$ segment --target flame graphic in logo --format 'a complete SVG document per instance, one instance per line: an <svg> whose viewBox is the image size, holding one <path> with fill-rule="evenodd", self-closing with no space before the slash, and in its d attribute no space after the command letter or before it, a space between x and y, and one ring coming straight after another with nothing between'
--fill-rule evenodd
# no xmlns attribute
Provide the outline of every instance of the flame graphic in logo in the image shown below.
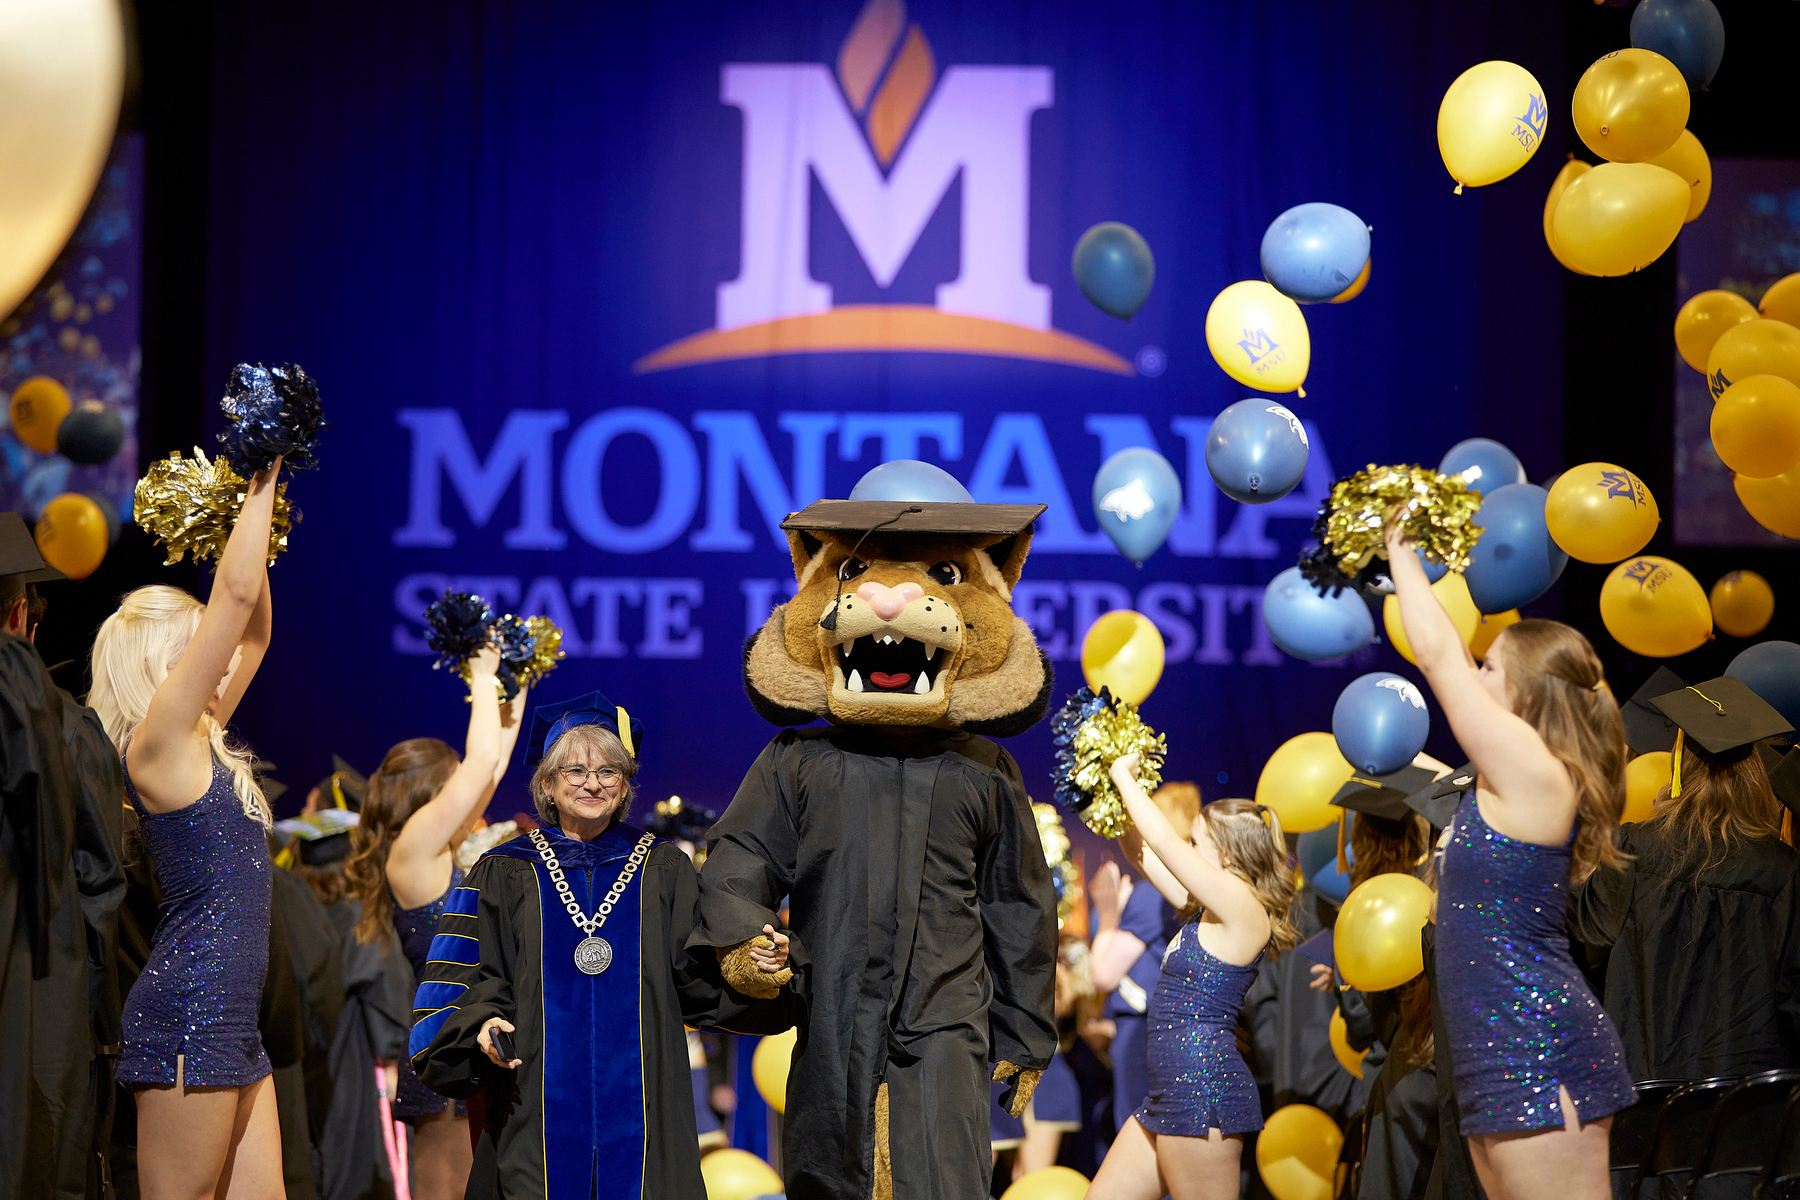
<svg viewBox="0 0 1800 1200"><path fill-rule="evenodd" d="M853 110L862 116L871 147L883 168L890 167L937 80L936 60L919 24L907 25L903 0L869 0L843 43L837 61L837 75Z"/></svg>

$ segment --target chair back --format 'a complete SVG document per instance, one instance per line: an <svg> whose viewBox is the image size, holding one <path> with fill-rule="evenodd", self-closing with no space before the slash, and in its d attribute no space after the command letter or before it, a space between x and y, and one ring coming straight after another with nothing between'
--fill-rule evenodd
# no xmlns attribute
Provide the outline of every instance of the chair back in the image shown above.
<svg viewBox="0 0 1800 1200"><path fill-rule="evenodd" d="M1712 1111L1720 1097L1739 1082L1740 1077L1719 1077L1687 1083L1668 1096L1659 1115L1649 1151L1643 1160L1632 1189L1633 1197L1638 1196L1644 1179L1694 1171L1699 1164Z"/></svg>
<svg viewBox="0 0 1800 1200"><path fill-rule="evenodd" d="M1635 1084L1637 1101L1630 1107L1614 1114L1610 1134L1610 1164L1613 1171L1638 1170L1647 1155L1663 1106L1670 1095L1688 1082L1684 1080L1649 1080Z"/></svg>
<svg viewBox="0 0 1800 1200"><path fill-rule="evenodd" d="M1791 1094L1775 1138L1769 1163L1765 1168L1754 1193L1755 1200L1774 1200L1787 1193L1800 1178L1800 1088L1796 1088Z"/></svg>
<svg viewBox="0 0 1800 1200"><path fill-rule="evenodd" d="M1702 1180L1710 1176L1747 1172L1760 1172L1770 1162L1790 1096L1800 1084L1800 1069L1773 1070L1749 1076L1721 1096L1715 1106L1705 1136L1701 1155L1688 1190L1688 1197L1696 1197Z"/></svg>

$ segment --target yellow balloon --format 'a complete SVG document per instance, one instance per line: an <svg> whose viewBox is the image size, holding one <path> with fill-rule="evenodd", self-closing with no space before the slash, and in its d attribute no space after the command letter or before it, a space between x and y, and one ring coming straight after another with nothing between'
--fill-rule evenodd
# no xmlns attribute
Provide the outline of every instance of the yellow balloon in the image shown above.
<svg viewBox="0 0 1800 1200"><path fill-rule="evenodd" d="M1800 328L1800 271L1786 276L1772 284L1764 293L1760 303L1760 315L1765 318L1781 321Z"/></svg>
<svg viewBox="0 0 1800 1200"><path fill-rule="evenodd" d="M1665 658L1684 654L1704 644L1712 636L1712 616L1706 593L1688 570L1671 560L1653 556L1639 556L1618 564L1603 584L1600 597L1600 614L1607 631L1625 648L1645 657Z"/></svg>
<svg viewBox="0 0 1800 1200"><path fill-rule="evenodd" d="M1345 303L1359 296L1366 287L1371 273L1372 255L1363 265L1358 275L1344 291L1331 298L1327 303L1336 304Z"/></svg>
<svg viewBox="0 0 1800 1200"><path fill-rule="evenodd" d="M71 410L70 396L62 383L52 377L39 375L26 378L13 391L10 404L11 425L20 440L40 455L56 452L56 436L61 422Z"/></svg>
<svg viewBox="0 0 1800 1200"><path fill-rule="evenodd" d="M1612 463L1596 462L1582 464L1562 473L1548 492L1545 514L1549 534L1559 547L1578 561L1602 564L1616 562L1633 555L1649 542L1660 520L1657 504L1646 485L1631 472Z"/></svg>
<svg viewBox="0 0 1800 1200"><path fill-rule="evenodd" d="M1675 324L1675 335L1678 351L1689 366L1704 373L1712 346L1726 330L1742 323L1757 319L1757 310L1743 297L1733 292L1715 289L1698 293L1687 301L1678 312Z"/></svg>
<svg viewBox="0 0 1800 1200"><path fill-rule="evenodd" d="M1654 805L1659 794L1671 781L1672 755L1665 751L1658 751L1634 757L1627 765L1625 775L1626 797L1621 823L1636 823L1650 819L1654 814Z"/></svg>
<svg viewBox="0 0 1800 1200"><path fill-rule="evenodd" d="M1328 1040L1335 1056L1344 1069L1359 1079L1363 1078L1363 1061L1367 1054L1367 1050L1359 1051L1350 1046L1347 1039L1347 1025L1341 1011L1334 1008L1329 1022L1328 1031Z"/></svg>
<svg viewBox="0 0 1800 1200"><path fill-rule="evenodd" d="M1775 603L1772 587L1764 577L1753 571L1739 570L1727 573L1714 584L1709 599L1714 621L1718 628L1730 636L1746 638L1761 632L1772 619Z"/></svg>
<svg viewBox="0 0 1800 1200"><path fill-rule="evenodd" d="M1542 86L1523 66L1497 60L1480 63L1463 72L1445 92L1438 115L1437 134L1440 154L1460 193L1464 186L1485 186L1510 176L1533 157L1549 121Z"/></svg>
<svg viewBox="0 0 1800 1200"><path fill-rule="evenodd" d="M1617 163L1642 163L1654 158L1672 147L1687 124L1691 105L1688 85L1677 67L1664 57L1649 50L1626 49L1603 56L1589 67L1576 86L1572 102L1573 121L1582 140L1595 154Z"/></svg>
<svg viewBox="0 0 1800 1200"><path fill-rule="evenodd" d="M771 1108L778 1113L784 1113L788 1081L792 1058L797 1041L797 1029L790 1029L782 1033L764 1037L757 1046L752 1058L752 1076L758 1091Z"/></svg>
<svg viewBox="0 0 1800 1200"><path fill-rule="evenodd" d="M1684 129L1672 147L1648 161L1652 164L1673 172L1689 186L1689 199L1685 222L1690 223L1702 213L1710 196L1712 173L1709 158L1699 140L1689 131Z"/></svg>
<svg viewBox="0 0 1800 1200"><path fill-rule="evenodd" d="M1062 1166L1051 1166L1027 1173L1011 1184L1003 1194L1002 1200L1084 1200L1091 1182L1078 1171Z"/></svg>
<svg viewBox="0 0 1800 1200"><path fill-rule="evenodd" d="M1760 318L1744 322L1722 332L1709 352L1706 369L1710 396L1716 402L1727 388L1738 381L1757 374L1772 374L1800 386L1800 329L1784 322Z"/></svg>
<svg viewBox="0 0 1800 1200"><path fill-rule="evenodd" d="M1205 333L1210 351L1225 373L1247 386L1275 393L1298 390L1301 396L1310 361L1310 336L1299 306L1263 280L1245 280L1228 286L1215 297L1206 316Z"/></svg>
<svg viewBox="0 0 1800 1200"><path fill-rule="evenodd" d="M1515 609L1496 614L1483 614L1476 633L1469 643L1471 653L1477 661L1483 660L1486 654L1501 631L1522 619L1518 610Z"/></svg>
<svg viewBox="0 0 1800 1200"><path fill-rule="evenodd" d="M44 561L72 579L82 579L93 573L104 559L109 544L109 528L105 515L95 501L83 494L70 492L56 496L45 505L36 523L35 540Z"/></svg>
<svg viewBox="0 0 1800 1200"><path fill-rule="evenodd" d="M1800 466L1778 476L1762 479L1735 475L1733 483L1740 501L1752 517L1762 526L1787 538L1800 539Z"/></svg>
<svg viewBox="0 0 1800 1200"><path fill-rule="evenodd" d="M701 1160L701 1171L706 1191L706 1200L745 1200L782 1193L784 1186L781 1177L764 1161L748 1151L732 1148L722 1148L706 1154Z"/></svg>
<svg viewBox="0 0 1800 1200"><path fill-rule="evenodd" d="M1464 643L1471 643L1479 632L1482 615L1474 603L1462 575L1452 571L1431 585L1431 589L1451 619ZM1383 601L1383 623L1391 644L1411 664L1416 662L1403 626L1397 597L1389 594Z"/></svg>
<svg viewBox="0 0 1800 1200"><path fill-rule="evenodd" d="M1165 648L1160 632L1148 618L1132 610L1113 610L1102 615L1087 631L1082 646L1082 667L1087 684L1097 693L1104 685L1114 698L1139 705L1151 694L1160 678L1165 662Z"/></svg>
<svg viewBox="0 0 1800 1200"><path fill-rule="evenodd" d="M1320 829L1332 824L1343 810L1329 803L1352 773L1351 764L1343 757L1331 732L1309 732L1292 737L1273 753L1263 767L1256 786L1255 801L1274 810L1285 830L1297 833Z"/></svg>
<svg viewBox="0 0 1800 1200"><path fill-rule="evenodd" d="M1557 261L1569 269L1582 273L1587 273L1570 263L1556 244L1552 220L1558 202L1569 184L1592 169L1592 165L1574 158L1572 153L1555 178L1545 203L1543 218L1543 226L1546 244Z"/></svg>
<svg viewBox="0 0 1800 1200"><path fill-rule="evenodd" d="M1754 478L1766 478L1779 475L1800 463L1800 387L1779 375L1749 375L1730 385L1717 399L1710 426L1713 446L1721 461L1735 473Z"/></svg>
<svg viewBox="0 0 1800 1200"><path fill-rule="evenodd" d="M1340 909L1333 939L1337 971L1347 984L1362 991L1383 991L1400 986L1423 972L1423 957L1420 933L1428 917L1432 900L1430 887L1409 874L1387 873L1374 876L1351 891Z"/></svg>
<svg viewBox="0 0 1800 1200"><path fill-rule="evenodd" d="M1311 1105L1289 1104L1271 1114L1257 1140L1255 1151L1258 1170L1266 1187L1277 1200L1331 1200L1336 1191L1336 1170L1343 1143L1342 1131L1327 1113Z"/></svg>
<svg viewBox="0 0 1800 1200"><path fill-rule="evenodd" d="M1568 182L1552 215L1552 236L1560 258L1577 270L1599 276L1621 276L1650 265L1667 250L1681 230L1688 207L1689 189L1676 174L1652 164L1605 162Z"/></svg>

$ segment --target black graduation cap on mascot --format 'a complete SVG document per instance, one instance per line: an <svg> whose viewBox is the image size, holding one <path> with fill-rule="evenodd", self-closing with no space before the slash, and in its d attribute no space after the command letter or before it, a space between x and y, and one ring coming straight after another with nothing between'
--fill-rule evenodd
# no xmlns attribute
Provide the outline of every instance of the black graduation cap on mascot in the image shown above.
<svg viewBox="0 0 1800 1200"><path fill-rule="evenodd" d="M1687 686L1686 682L1666 667L1660 665L1646 683L1638 689L1620 709L1627 745L1634 756L1674 750L1677 734L1676 724L1654 703L1656 698L1679 691Z"/></svg>
<svg viewBox="0 0 1800 1200"><path fill-rule="evenodd" d="M568 730L585 725L600 725L616 735L634 761L639 759L643 728L641 721L630 716L626 709L609 701L602 693L597 691L557 704L539 706L533 709L532 727L527 744L525 766L534 768L553 744Z"/></svg>
<svg viewBox="0 0 1800 1200"><path fill-rule="evenodd" d="M31 531L21 514L13 511L0 513L0 577L23 576L21 582L28 584L61 580L68 578L65 574L47 564L40 554Z"/></svg>
<svg viewBox="0 0 1800 1200"><path fill-rule="evenodd" d="M1723 676L1654 698L1653 705L1670 719L1677 728L1672 753L1670 796L1674 799L1682 794L1681 770L1684 747L1709 766L1725 766L1745 758L1761 740L1794 733L1792 725L1742 681L1730 676Z"/></svg>
<svg viewBox="0 0 1800 1200"><path fill-rule="evenodd" d="M1471 763L1466 763L1445 776L1430 782L1406 795L1404 804L1424 816L1434 829L1444 829L1450 825L1463 793L1475 783L1476 773Z"/></svg>
<svg viewBox="0 0 1800 1200"><path fill-rule="evenodd" d="M1432 782L1435 773L1429 769L1409 764L1396 771L1379 775L1354 774L1338 791L1331 803L1370 821L1372 828L1387 836L1397 838L1404 835L1404 820L1412 811L1408 806L1408 794ZM1349 868L1344 849L1347 838L1346 821L1339 821L1339 869L1347 874Z"/></svg>

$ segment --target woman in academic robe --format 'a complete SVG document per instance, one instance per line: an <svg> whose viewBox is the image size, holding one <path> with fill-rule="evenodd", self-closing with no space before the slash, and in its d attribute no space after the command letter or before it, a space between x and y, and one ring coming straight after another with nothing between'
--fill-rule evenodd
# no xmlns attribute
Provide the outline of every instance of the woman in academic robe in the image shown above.
<svg viewBox="0 0 1800 1200"><path fill-rule="evenodd" d="M468 1197L635 1197L674 1200L703 1195L685 1024L773 1034L792 1025L791 990L763 1002L740 996L724 985L710 951L691 959L684 947L695 922L699 876L677 845L623 824L633 791L643 725L596 692L573 701L536 709L527 753L532 795L544 827L490 850L451 893L415 1000L412 1065L429 1088L456 1098L486 1092ZM759 967L786 983L787 937L766 927L767 945L751 951Z"/></svg>

